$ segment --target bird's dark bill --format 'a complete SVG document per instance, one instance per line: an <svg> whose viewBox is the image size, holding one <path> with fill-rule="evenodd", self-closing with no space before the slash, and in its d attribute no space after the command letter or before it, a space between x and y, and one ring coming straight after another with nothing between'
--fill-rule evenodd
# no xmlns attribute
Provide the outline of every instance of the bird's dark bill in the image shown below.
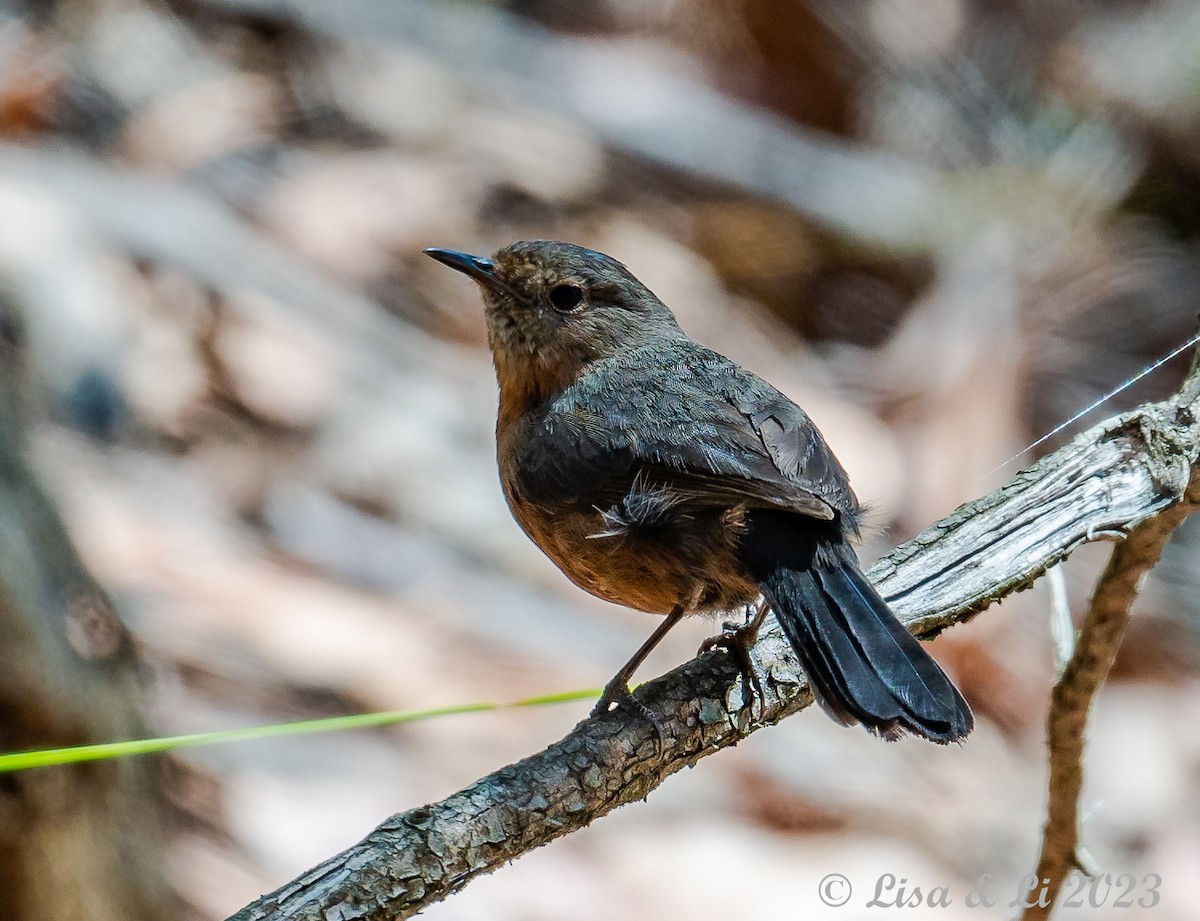
<svg viewBox="0 0 1200 921"><path fill-rule="evenodd" d="M495 265L492 260L453 250L438 248L427 248L423 252L437 261L469 276L481 283L496 287L498 282L495 270Z"/></svg>

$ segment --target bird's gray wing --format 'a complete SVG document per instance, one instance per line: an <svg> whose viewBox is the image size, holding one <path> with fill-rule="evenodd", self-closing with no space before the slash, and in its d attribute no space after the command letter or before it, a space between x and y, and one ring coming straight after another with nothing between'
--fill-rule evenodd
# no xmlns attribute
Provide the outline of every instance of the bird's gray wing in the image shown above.
<svg viewBox="0 0 1200 921"><path fill-rule="evenodd" d="M727 507L735 505L784 509L829 521L840 513L853 527L860 509L842 468L807 415L787 397L722 356L694 347L682 356L667 354L675 362L649 368L640 363L640 377L621 367L592 375L585 386L569 389L538 422L542 432L534 432L523 479L556 498L575 496L599 506L620 497L638 477L668 490L694 507Z"/></svg>

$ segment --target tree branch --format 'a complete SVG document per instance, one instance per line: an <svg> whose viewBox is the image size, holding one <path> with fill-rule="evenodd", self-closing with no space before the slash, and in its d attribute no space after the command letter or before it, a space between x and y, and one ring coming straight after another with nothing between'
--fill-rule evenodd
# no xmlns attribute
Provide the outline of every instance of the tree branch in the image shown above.
<svg viewBox="0 0 1200 921"><path fill-rule="evenodd" d="M1049 753L1049 796L1047 818L1037 870L1038 899L1030 903L1023 914L1024 921L1039 921L1049 918L1061 888L1072 868L1091 874L1079 848L1078 803L1084 780L1083 764L1084 736L1092 699L1112 668L1134 603L1146 574L1159 560L1163 547L1179 524L1200 505L1200 474L1195 475L1183 501L1135 528L1124 542L1116 546L1095 590L1083 624L1075 652L1053 691L1048 721Z"/></svg>
<svg viewBox="0 0 1200 921"><path fill-rule="evenodd" d="M541 752L491 774L446 799L392 817L357 844L238 912L230 921L384 919L408 917L525 852L585 826L620 805L643 798L674 772L808 706L813 699L777 626L770 622L755 649L766 697L759 707L745 696L737 667L724 651L705 654L638 688L636 696L663 726L664 744L660 752L650 722L618 712L584 720L563 739ZM1184 501L1200 449L1200 382L1194 373L1177 397L1107 420L1041 461L1002 488L963 507L898 548L868 573L898 614L917 635L928 637L1026 586L1085 542L1143 533L1138 526Z"/></svg>

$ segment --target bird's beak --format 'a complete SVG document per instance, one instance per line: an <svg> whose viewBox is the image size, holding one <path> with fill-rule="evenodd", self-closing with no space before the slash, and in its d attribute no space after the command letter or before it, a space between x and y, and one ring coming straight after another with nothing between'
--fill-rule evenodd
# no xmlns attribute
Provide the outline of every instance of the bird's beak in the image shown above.
<svg viewBox="0 0 1200 921"><path fill-rule="evenodd" d="M465 274L485 286L494 289L503 290L507 288L497 275L495 263L488 259L453 250L438 248L427 248L423 252L440 263Z"/></svg>

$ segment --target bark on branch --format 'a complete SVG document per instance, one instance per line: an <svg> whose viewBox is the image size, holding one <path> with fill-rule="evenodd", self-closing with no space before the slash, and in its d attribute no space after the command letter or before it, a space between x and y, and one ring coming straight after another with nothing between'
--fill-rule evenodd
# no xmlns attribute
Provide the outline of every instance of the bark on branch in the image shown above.
<svg viewBox="0 0 1200 921"><path fill-rule="evenodd" d="M746 698L736 665L723 651L708 653L639 688L636 696L661 721L665 742L660 752L651 723L619 712L585 720L551 747L496 772L441 801L393 816L354 846L238 912L231 921L405 918L530 850L587 825L618 806L643 798L674 772L808 706L813 700L785 641L772 623L754 650L767 699L761 705ZM881 560L868 574L913 632L925 638L968 618L1010 593L1026 587L1086 541L1119 540L1150 519L1184 501L1200 452L1200 379L1194 372L1176 397L1106 421L1022 473L1003 488L963 506Z"/></svg>
<svg viewBox="0 0 1200 921"><path fill-rule="evenodd" d="M1083 759L1086 727L1092 700L1112 668L1136 598L1147 573L1157 563L1168 539L1181 522L1200 506L1200 473L1194 473L1185 500L1136 527L1125 541L1117 545L1095 589L1075 651L1053 692L1048 724L1049 750L1049 790L1047 818L1036 874L1038 898L1023 912L1023 921L1041 921L1051 916L1062 886L1073 868L1092 875L1081 849L1078 808L1084 781Z"/></svg>

